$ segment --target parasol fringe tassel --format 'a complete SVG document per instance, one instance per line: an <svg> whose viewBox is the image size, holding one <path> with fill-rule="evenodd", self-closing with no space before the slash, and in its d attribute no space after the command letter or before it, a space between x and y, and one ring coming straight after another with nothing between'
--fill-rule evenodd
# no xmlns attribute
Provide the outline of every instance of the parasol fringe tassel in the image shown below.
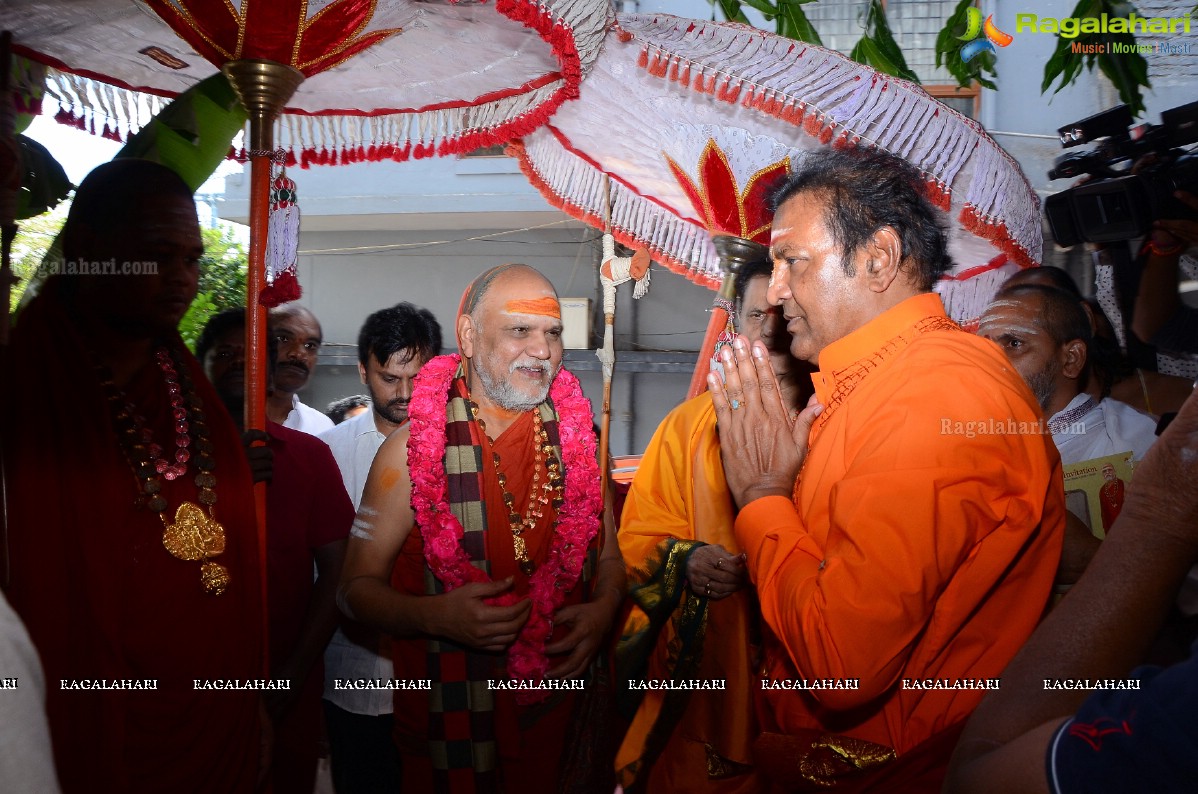
<svg viewBox="0 0 1198 794"><path fill-rule="evenodd" d="M578 97L578 84L594 64L615 14L609 6L583 0L555 0L546 4L532 0L497 0L495 10L539 34L557 58L561 78L538 88L523 91L471 107L456 107L426 112L424 116L435 117L432 136L418 137L402 133L411 127L402 113L332 122L326 117L283 113L279 127L280 146L287 154L289 163L304 168L327 165L461 154L528 134L543 124L564 101ZM46 93L60 105L55 121L116 140L125 140L147 124L167 101L160 97L134 92L59 70L47 69ZM391 138L380 134L383 129L394 134ZM380 149L387 144L392 146L385 155Z"/></svg>
<svg viewBox="0 0 1198 794"><path fill-rule="evenodd" d="M967 278L962 274L956 277L943 277L933 288L941 297L949 316L965 318L957 322L965 331L976 331L980 318L1004 282L1018 269L1002 254L989 264L971 270Z"/></svg>
<svg viewBox="0 0 1198 794"><path fill-rule="evenodd" d="M978 209L967 204L960 214L959 219L963 227L977 236L987 240L1013 259L1020 268L1034 267L1039 263L1022 247L1012 239L1005 223L981 215Z"/></svg>
<svg viewBox="0 0 1198 794"><path fill-rule="evenodd" d="M641 211L650 215L657 228L656 235L683 233L694 240L694 230L684 223L626 190L617 182L612 181L611 188L613 209L612 234L616 241L629 248L645 247L653 259L677 274L700 286L714 290L718 289L721 281L714 249L698 252L695 265L680 261L668 253L658 241L639 239L625 230L623 221L627 218L628 206L639 202ZM601 227L603 223L599 206L601 191L591 190L595 209L591 210L565 200L550 183L575 182L582 177L595 177L592 182L599 183L599 179L589 167L584 168L567 162L565 158L545 158L545 169L554 173L548 181L538 172L527 155L524 142L514 141L507 146L507 153L516 159L522 172L532 185L537 188L552 206L589 225Z"/></svg>
<svg viewBox="0 0 1198 794"><path fill-rule="evenodd" d="M155 96L142 94L51 68L46 70L45 91L60 107L53 119L59 123L116 141L124 141L146 124L165 106L166 100ZM41 109L41 99L36 103L39 114Z"/></svg>

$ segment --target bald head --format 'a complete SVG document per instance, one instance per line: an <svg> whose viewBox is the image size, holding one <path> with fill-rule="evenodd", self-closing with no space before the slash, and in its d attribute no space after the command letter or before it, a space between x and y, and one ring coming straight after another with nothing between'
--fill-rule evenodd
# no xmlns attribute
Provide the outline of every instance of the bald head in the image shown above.
<svg viewBox="0 0 1198 794"><path fill-rule="evenodd" d="M1050 417L1062 409L1082 390L1090 340L1089 320L1078 299L1067 292L1051 287L1035 284L1025 284L1002 290L982 315L977 334L997 343L1031 389L1045 414Z"/></svg>
<svg viewBox="0 0 1198 794"><path fill-rule="evenodd" d="M1009 286L1009 281L998 293L992 306L1003 301L1013 301L1032 308L1032 316L1039 326L1045 330L1056 344L1060 345L1074 339L1080 339L1089 344L1091 337L1091 328L1089 319L1079 297L1062 289L1040 283L1025 283Z"/></svg>
<svg viewBox="0 0 1198 794"><path fill-rule="evenodd" d="M546 287L556 300L556 293L550 282L539 271L525 264L509 263L491 268L474 279L464 293L458 315L475 315L480 305L494 287L513 282L518 292L527 289L537 290L538 287Z"/></svg>
<svg viewBox="0 0 1198 794"><path fill-rule="evenodd" d="M477 277L464 294L456 327L460 352L469 362L471 393L478 399L480 392L492 403L506 410L528 410L543 401L560 365L563 353L560 303L552 284L534 268L519 263L495 267Z"/></svg>
<svg viewBox="0 0 1198 794"><path fill-rule="evenodd" d="M97 257L96 247L110 241L115 243L127 235L140 233L149 212L156 210L159 203L169 199L191 207L193 217L192 191L177 173L159 163L135 158L119 158L102 164L91 171L77 188L63 230L63 250L66 260L76 260ZM188 225L199 225L195 220Z"/></svg>
<svg viewBox="0 0 1198 794"><path fill-rule="evenodd" d="M149 337L172 334L196 295L203 244L190 189L176 173L152 161L125 158L103 164L92 171L77 189L63 232L64 274L58 276L85 322L98 322L134 337Z"/></svg>
<svg viewBox="0 0 1198 794"><path fill-rule="evenodd" d="M1081 292L1073 278L1064 269L1051 266L1038 266L1021 270L1009 277L1000 288L1000 292L1019 286L1028 285L1038 285L1055 288L1069 293L1077 299L1081 300Z"/></svg>
<svg viewBox="0 0 1198 794"><path fill-rule="evenodd" d="M319 322L313 312L306 307L297 303L289 303L271 309L269 313L269 321L272 325L277 321L286 319L297 318L310 321L319 326Z"/></svg>

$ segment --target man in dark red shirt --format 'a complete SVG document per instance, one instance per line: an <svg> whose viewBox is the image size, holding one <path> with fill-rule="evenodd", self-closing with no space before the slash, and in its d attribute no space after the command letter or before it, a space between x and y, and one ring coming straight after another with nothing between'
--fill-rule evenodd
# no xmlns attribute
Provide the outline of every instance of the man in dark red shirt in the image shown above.
<svg viewBox="0 0 1198 794"><path fill-rule="evenodd" d="M331 452L325 443L308 434L268 421L265 441L273 456L267 492L267 600L272 678L291 680L291 689L269 693L266 701L275 728L275 747L272 777L276 794L312 791L321 732L321 694L323 690L323 653L339 619L334 597L354 512ZM245 319L243 310L235 309L216 314L209 322L197 343L196 355L236 422L241 425L244 396ZM318 574L313 582L313 562ZM254 465L255 476L263 469Z"/></svg>

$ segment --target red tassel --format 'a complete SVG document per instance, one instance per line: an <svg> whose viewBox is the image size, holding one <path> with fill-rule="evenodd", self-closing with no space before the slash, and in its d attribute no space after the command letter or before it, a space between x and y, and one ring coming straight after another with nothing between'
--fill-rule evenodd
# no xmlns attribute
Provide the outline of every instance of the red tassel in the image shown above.
<svg viewBox="0 0 1198 794"><path fill-rule="evenodd" d="M751 85L743 100L741 103L742 107L747 108L752 108L756 101L756 93L754 87Z"/></svg>
<svg viewBox="0 0 1198 794"><path fill-rule="evenodd" d="M293 271L289 269L279 274L275 279L273 284L268 285L261 290L258 300L261 305L267 308L272 308L299 299L302 295L302 289Z"/></svg>
<svg viewBox="0 0 1198 794"><path fill-rule="evenodd" d="M617 34L617 39L623 43L626 43L630 41L634 38L633 34L627 31L622 29L618 29Z"/></svg>
<svg viewBox="0 0 1198 794"><path fill-rule="evenodd" d="M737 101L740 95L742 83L739 80L733 88L728 93L727 91L726 100L730 103L735 104Z"/></svg>
<svg viewBox="0 0 1198 794"><path fill-rule="evenodd" d="M821 123L817 114L814 114L807 118L804 128L807 133L813 137L819 137L821 130Z"/></svg>
<svg viewBox="0 0 1198 794"><path fill-rule="evenodd" d="M679 68L679 63L676 58L671 60L669 71L669 79L674 82L678 82Z"/></svg>
<svg viewBox="0 0 1198 794"><path fill-rule="evenodd" d="M680 84L685 88L690 86L691 78L691 71L689 62L685 62L683 66L679 80Z"/></svg>
<svg viewBox="0 0 1198 794"><path fill-rule="evenodd" d="M822 130L819 136L820 142L825 145L829 144L834 135L835 124L830 124Z"/></svg>
<svg viewBox="0 0 1198 794"><path fill-rule="evenodd" d="M643 69L647 69L649 64L648 55L648 49L646 46L641 52L638 58L637 65Z"/></svg>

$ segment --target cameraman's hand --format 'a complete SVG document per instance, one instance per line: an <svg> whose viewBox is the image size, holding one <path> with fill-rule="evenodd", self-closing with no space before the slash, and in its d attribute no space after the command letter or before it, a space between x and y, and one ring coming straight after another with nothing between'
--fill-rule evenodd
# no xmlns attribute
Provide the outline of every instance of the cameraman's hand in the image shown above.
<svg viewBox="0 0 1198 794"><path fill-rule="evenodd" d="M1190 220L1172 219L1154 221L1152 238L1155 243L1162 246L1180 244L1187 248L1198 243L1198 220ZM1198 196L1184 191L1176 191L1174 196L1193 211L1198 212Z"/></svg>

